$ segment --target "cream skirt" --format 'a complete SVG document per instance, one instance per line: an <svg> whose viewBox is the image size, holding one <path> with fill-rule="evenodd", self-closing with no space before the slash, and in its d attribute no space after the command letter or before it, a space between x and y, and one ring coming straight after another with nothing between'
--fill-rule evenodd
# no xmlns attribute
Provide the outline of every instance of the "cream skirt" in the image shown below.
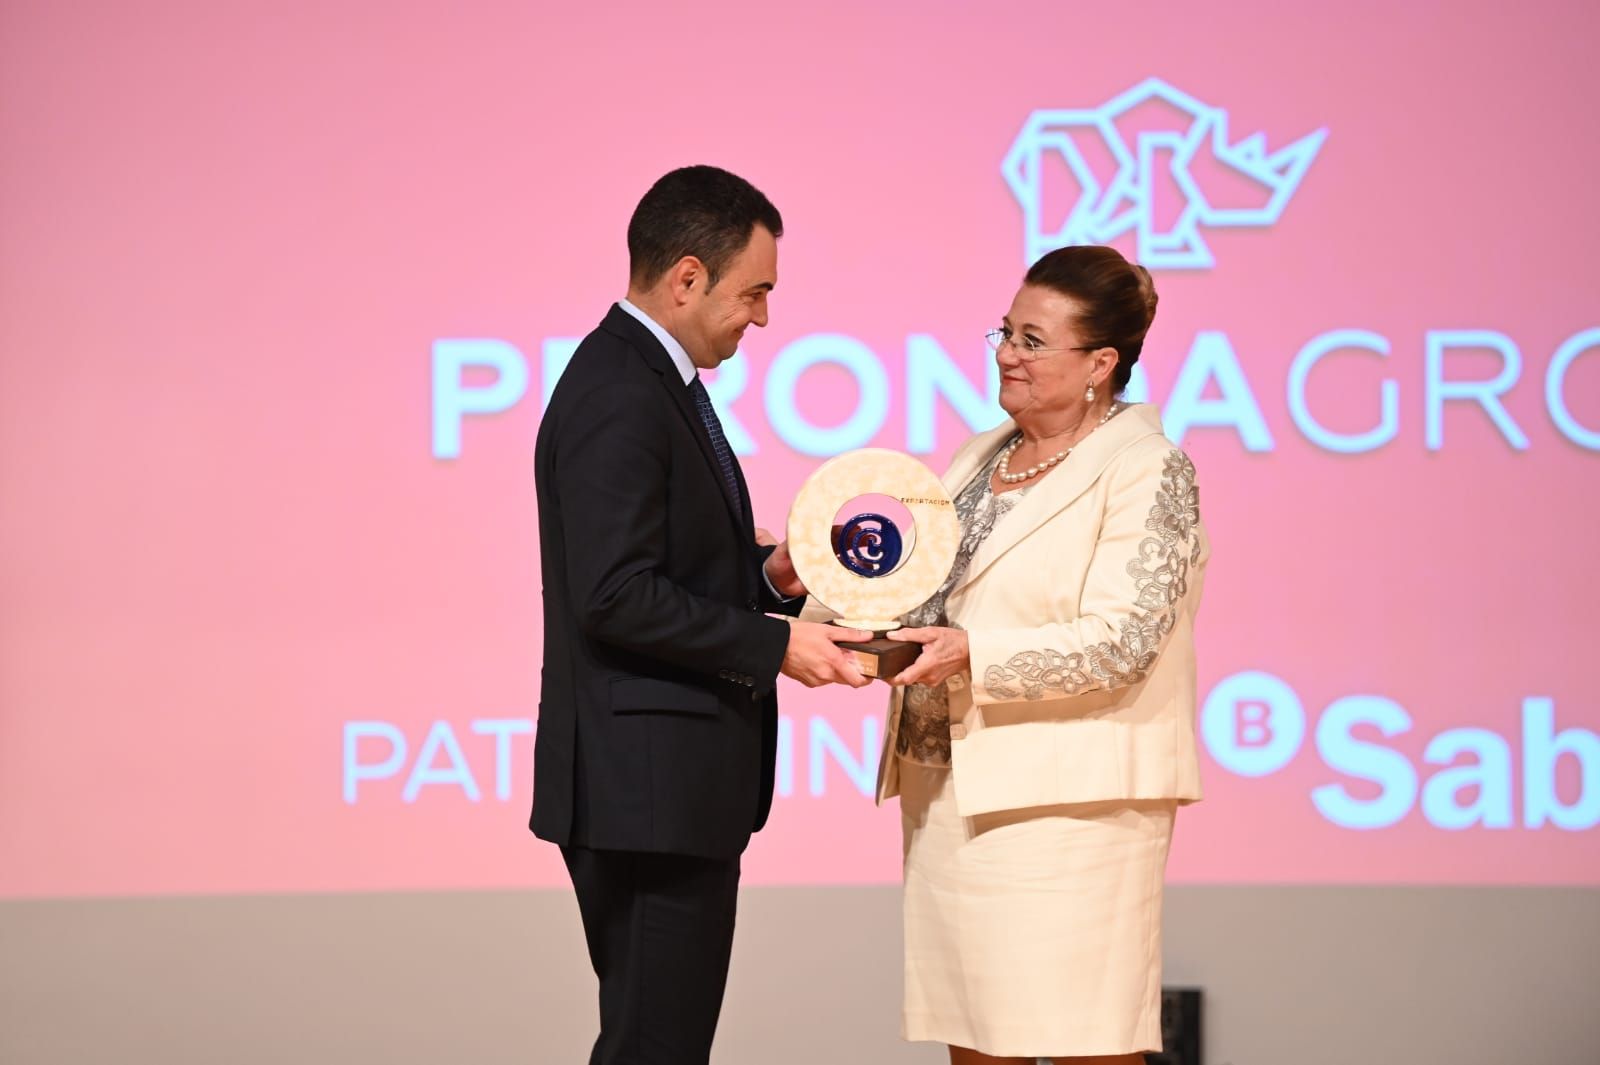
<svg viewBox="0 0 1600 1065"><path fill-rule="evenodd" d="M1042 807L962 818L956 814L949 769L900 763L904 848L905 994L902 1033L907 1040L932 1040L1000 1056L1087 1056L1159 1051L1162 883L1176 803L1127 801Z"/></svg>

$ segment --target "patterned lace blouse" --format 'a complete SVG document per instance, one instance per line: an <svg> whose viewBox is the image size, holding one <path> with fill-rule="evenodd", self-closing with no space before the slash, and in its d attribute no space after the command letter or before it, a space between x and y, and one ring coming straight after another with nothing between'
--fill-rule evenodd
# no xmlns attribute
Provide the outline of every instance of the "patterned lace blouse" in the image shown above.
<svg viewBox="0 0 1600 1065"><path fill-rule="evenodd" d="M954 501L962 533L956 558L946 581L928 601L902 618L907 627L950 626L946 611L947 596L964 576L976 552L998 524L1033 486L1015 489L996 496L990 485L1004 444L962 490ZM934 686L910 685L906 688L896 739L896 753L900 758L922 764L942 767L950 765L949 694L946 684Z"/></svg>

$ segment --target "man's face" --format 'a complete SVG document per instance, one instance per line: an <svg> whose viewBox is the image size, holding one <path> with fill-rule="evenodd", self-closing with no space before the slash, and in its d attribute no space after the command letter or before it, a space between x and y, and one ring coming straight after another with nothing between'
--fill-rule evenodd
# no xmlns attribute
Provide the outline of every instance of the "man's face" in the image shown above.
<svg viewBox="0 0 1600 1065"><path fill-rule="evenodd" d="M757 224L746 246L736 255L714 287L707 288L697 282L685 311L687 330L694 342L685 346L695 364L702 369L712 369L735 354L746 329L751 325L763 328L768 322L767 295L776 285L777 241L766 228Z"/></svg>

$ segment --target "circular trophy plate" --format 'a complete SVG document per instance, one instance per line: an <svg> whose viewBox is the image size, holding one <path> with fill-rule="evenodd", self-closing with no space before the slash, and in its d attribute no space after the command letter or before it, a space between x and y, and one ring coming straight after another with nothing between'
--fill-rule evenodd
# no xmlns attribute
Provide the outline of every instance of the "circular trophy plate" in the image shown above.
<svg viewBox="0 0 1600 1065"><path fill-rule="evenodd" d="M934 472L913 457L891 449L867 448L841 454L820 465L803 484L791 508L787 526L788 545L795 569L810 595L841 616L838 624L881 632L898 627L897 617L924 603L944 583L956 556L961 532L952 501ZM844 505L864 495L884 495L899 501L911 515L915 531L897 529L887 517L865 509L861 515L847 515L836 534L834 523ZM899 557L909 544L909 555Z"/></svg>

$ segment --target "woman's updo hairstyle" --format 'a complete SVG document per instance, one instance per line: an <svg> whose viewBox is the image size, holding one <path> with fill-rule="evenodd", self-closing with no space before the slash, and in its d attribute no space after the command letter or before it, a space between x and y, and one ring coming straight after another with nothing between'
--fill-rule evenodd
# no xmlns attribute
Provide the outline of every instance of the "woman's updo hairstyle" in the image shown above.
<svg viewBox="0 0 1600 1065"><path fill-rule="evenodd" d="M1141 265L1130 263L1116 249L1105 246L1085 245L1061 247L1042 256L1028 271L1023 283L1042 287L1077 301L1083 312L1076 324L1083 346L1115 348L1120 357L1111 379L1113 394L1123 393L1141 353L1144 340L1153 319L1158 299L1150 273Z"/></svg>

